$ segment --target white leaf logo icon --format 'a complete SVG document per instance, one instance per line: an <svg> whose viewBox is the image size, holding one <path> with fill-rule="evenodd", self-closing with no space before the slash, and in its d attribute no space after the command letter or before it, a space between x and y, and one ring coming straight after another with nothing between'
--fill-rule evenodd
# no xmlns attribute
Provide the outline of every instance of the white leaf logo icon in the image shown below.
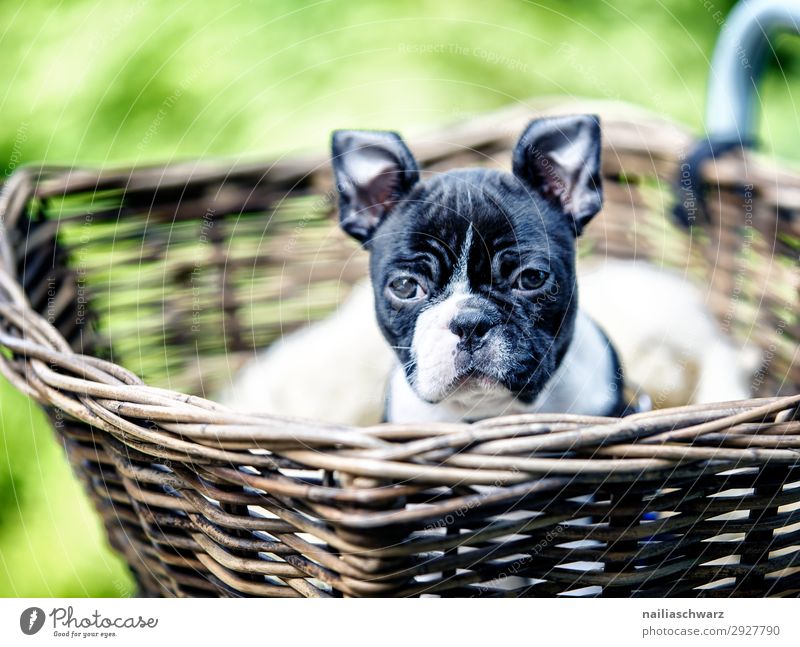
<svg viewBox="0 0 800 647"><path fill-rule="evenodd" d="M45 615L43 610L37 607L31 607L24 610L20 617L20 627L23 633L27 635L32 635L37 633L43 627L45 620Z"/></svg>

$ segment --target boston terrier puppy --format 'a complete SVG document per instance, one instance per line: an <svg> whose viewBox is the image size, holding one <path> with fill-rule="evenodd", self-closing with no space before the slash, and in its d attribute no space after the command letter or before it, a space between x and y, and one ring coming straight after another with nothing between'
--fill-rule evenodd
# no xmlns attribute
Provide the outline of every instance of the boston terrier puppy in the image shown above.
<svg viewBox="0 0 800 647"><path fill-rule="evenodd" d="M575 265L576 239L602 205L599 119L593 115L541 118L529 123L513 150L512 173L484 168L458 169L422 178L416 161L399 135L394 132L339 130L332 137L333 166L339 199L341 228L368 249L376 314L380 329L400 360L389 383L385 418L391 422L473 421L505 414L543 412L614 416L625 413L622 373L617 354L602 330L578 308Z"/></svg>

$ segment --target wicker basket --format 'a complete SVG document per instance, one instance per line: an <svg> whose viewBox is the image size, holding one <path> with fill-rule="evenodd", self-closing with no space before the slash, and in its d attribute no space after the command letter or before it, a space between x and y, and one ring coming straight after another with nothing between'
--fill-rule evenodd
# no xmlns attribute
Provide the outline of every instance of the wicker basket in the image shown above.
<svg viewBox="0 0 800 647"><path fill-rule="evenodd" d="M111 542L127 558L143 594L158 596L439 596L552 595L659 596L796 595L800 590L800 366L797 361L800 177L741 152L703 169L709 188L705 216L687 230L671 222L672 185L693 142L685 130L662 119L622 105L542 105L505 110L410 142L424 166L433 169L488 163L506 165L515 138L534 113L597 110L604 121L606 208L589 229L581 254L645 259L683 269L709 289L709 301L726 332L763 348L765 361L754 382L760 399L656 411L619 420L561 415L512 416L470 425L381 426L357 429L233 412L207 399L253 351L330 310L365 271L365 254L337 231L326 156L241 165L185 164L127 170L25 168L10 178L1 196L0 369L13 384L45 406L104 522Z"/></svg>

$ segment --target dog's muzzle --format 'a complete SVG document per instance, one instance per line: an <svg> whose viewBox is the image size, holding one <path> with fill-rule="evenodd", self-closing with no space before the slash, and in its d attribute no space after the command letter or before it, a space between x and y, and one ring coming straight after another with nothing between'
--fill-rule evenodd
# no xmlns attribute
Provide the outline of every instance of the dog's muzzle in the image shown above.
<svg viewBox="0 0 800 647"><path fill-rule="evenodd" d="M478 304L471 304L467 303L461 308L450 322L449 329L458 339L454 361L457 376L465 375L488 367L482 366L491 357L486 357L487 342L499 323L499 318L493 316Z"/></svg>
<svg viewBox="0 0 800 647"><path fill-rule="evenodd" d="M505 373L505 365L509 358L508 347L503 330L501 314L491 303L474 295L455 295L433 306L419 317L413 342L416 371L413 386L418 395L430 402L437 402L459 389L472 390L484 390L498 386Z"/></svg>

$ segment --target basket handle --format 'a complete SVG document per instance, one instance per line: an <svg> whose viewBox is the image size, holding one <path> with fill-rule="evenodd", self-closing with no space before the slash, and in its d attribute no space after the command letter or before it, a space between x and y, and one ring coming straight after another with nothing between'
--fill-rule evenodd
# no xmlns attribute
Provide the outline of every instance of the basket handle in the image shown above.
<svg viewBox="0 0 800 647"><path fill-rule="evenodd" d="M778 34L787 33L800 34L800 2L793 0L742 0L734 6L723 27L714 50L711 65L705 121L708 137L720 141L737 141L743 146L751 146L755 143L756 121L756 89L762 76L768 53L773 50L772 43Z"/></svg>
<svg viewBox="0 0 800 647"><path fill-rule="evenodd" d="M673 213L676 219L685 226L690 226L698 215L707 217L700 170L702 164L731 150L752 147L756 142L756 91L764 69L768 53L773 50L772 42L777 35L784 33L800 34L800 0L740 0L728 15L715 47L712 58L705 118L706 135L689 155L680 170L676 185L677 201Z"/></svg>

